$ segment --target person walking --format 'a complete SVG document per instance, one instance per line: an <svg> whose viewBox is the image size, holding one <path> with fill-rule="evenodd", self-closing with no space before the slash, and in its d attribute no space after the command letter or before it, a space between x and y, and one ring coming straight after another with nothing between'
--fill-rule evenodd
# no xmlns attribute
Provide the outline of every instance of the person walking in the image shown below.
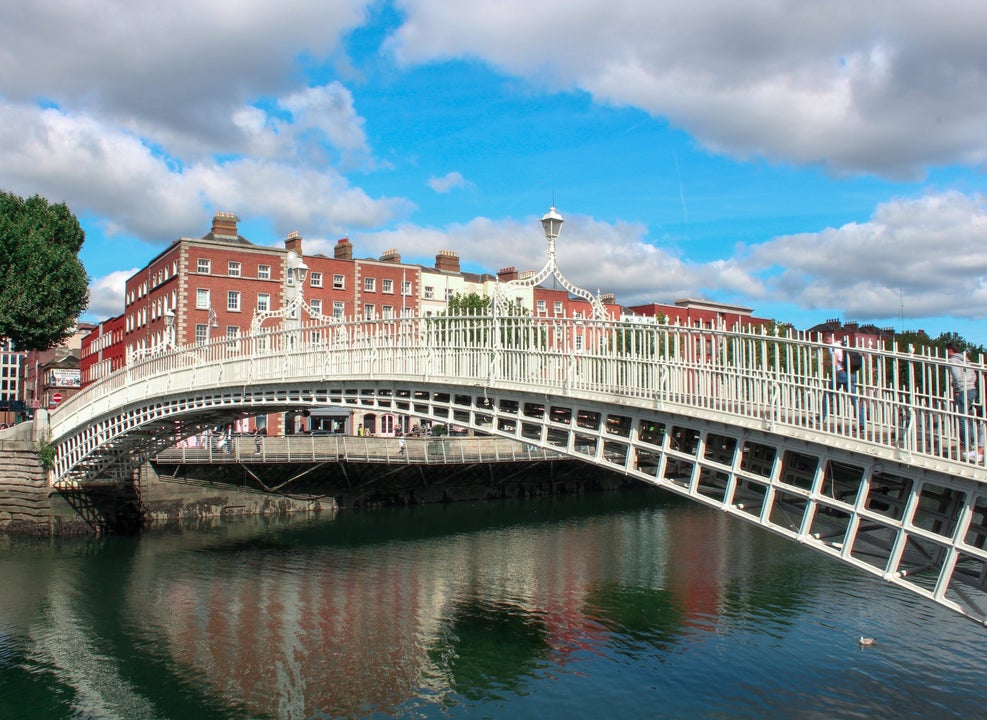
<svg viewBox="0 0 987 720"><path fill-rule="evenodd" d="M865 429L866 421L858 400L854 380L854 371L850 363L850 354L845 346L845 341L837 340L834 334L830 333L825 336L824 340L828 344L831 358L831 374L830 387L833 392L828 392L823 395L821 415L821 421L825 421L828 415L830 396L835 396L841 391L849 395L857 420L858 426L861 430Z"/></svg>
<svg viewBox="0 0 987 720"><path fill-rule="evenodd" d="M979 403L979 394L976 371L970 366L968 358L958 342L950 342L947 346L948 366L953 393L953 409L959 416L959 437L961 445L961 453L965 451L964 458L970 461L984 462L984 423L975 421L971 416L975 408Z"/></svg>

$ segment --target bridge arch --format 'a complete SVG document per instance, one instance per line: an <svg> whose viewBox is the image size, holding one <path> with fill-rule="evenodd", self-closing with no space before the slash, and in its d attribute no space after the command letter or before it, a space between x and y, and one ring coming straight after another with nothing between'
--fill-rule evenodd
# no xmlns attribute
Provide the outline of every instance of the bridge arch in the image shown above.
<svg viewBox="0 0 987 720"><path fill-rule="evenodd" d="M824 348L805 338L661 326L642 328L609 321L574 322L474 317L326 324L170 352L127 368L78 394L51 416L51 434L59 452L51 484L80 484L113 473L237 412L265 413L325 405L412 416L514 439L630 475L767 529L984 622L987 593L987 470L941 451L957 424L944 388L934 384L942 369L938 360L893 352L866 351L870 368L865 380L868 428L862 432L850 402L835 402L829 418L818 417L827 391ZM902 369L926 383L901 392ZM570 340L578 330L581 350Z"/></svg>

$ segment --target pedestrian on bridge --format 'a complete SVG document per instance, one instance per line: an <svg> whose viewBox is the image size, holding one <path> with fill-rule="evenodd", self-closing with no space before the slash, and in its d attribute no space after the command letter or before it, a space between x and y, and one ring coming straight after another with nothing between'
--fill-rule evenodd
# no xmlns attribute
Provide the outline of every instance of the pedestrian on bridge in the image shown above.
<svg viewBox="0 0 987 720"><path fill-rule="evenodd" d="M854 380L854 371L849 362L849 354L845 346L846 340L837 340L834 334L830 333L825 336L824 341L830 346L831 366L831 375L830 386L834 393L825 393L822 400L821 421L825 421L828 414L830 396L842 391L849 395L857 420L858 425L861 430L865 429L866 421L857 396Z"/></svg>
<svg viewBox="0 0 987 720"><path fill-rule="evenodd" d="M965 459L982 463L984 459L984 421L975 421L971 416L975 408L980 406L978 374L971 366L964 350L957 342L950 342L947 346L947 354L949 361L949 370L953 393L953 408L959 415L959 434L961 446L961 452L965 452Z"/></svg>

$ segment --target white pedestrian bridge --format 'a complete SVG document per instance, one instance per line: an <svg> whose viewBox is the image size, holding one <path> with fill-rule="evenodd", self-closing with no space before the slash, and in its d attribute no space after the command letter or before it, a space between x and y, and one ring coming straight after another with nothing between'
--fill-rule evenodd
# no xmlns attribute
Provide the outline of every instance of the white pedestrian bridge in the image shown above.
<svg viewBox="0 0 987 720"><path fill-rule="evenodd" d="M757 525L917 593L983 623L987 620L987 466L961 446L964 425L975 431L983 420L954 412L945 360L904 350L857 349L865 357L853 394L830 389L833 359L826 345L800 335L620 322L485 315L342 322L295 322L293 327L160 352L89 386L50 414L50 440L58 452L49 482L60 491L130 477L142 461L209 427L240 417L327 405L412 416L515 440L624 473Z"/></svg>

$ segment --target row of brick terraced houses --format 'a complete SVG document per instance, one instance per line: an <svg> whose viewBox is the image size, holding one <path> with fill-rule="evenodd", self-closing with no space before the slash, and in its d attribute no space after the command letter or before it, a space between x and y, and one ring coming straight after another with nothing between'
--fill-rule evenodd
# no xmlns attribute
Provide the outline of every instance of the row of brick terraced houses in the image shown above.
<svg viewBox="0 0 987 720"><path fill-rule="evenodd" d="M249 331L256 312L276 312L284 307L290 294L288 266L292 253L308 267L303 290L306 302L315 313L342 319L426 316L443 312L454 295L474 293L490 297L495 285L532 274L507 267L494 274L462 272L458 254L451 250L438 251L433 268L403 262L398 250L389 250L377 258L356 258L349 238L339 239L330 258L321 254L304 255L302 236L291 233L281 247L254 244L239 234L237 217L230 213L215 213L211 230L200 238L179 238L126 281L124 313L93 325L80 325L81 334L77 383L64 384L66 358L58 356L59 373L53 375L44 364L52 360L42 353L18 360L23 368L33 367L35 375L31 382L12 383L9 391L0 394L0 410L5 399L22 401L27 407L52 407L81 388L121 368L138 356L164 348L170 339L179 345L236 337ZM634 318L665 316L669 322L695 327L728 327L763 324L769 320L753 317L751 308L693 299L620 307L612 293L601 296L610 317ZM591 317L589 302L569 295L565 290L517 287L512 302L535 317ZM24 387L32 385L31 398L25 398ZM165 319L174 319L171 331Z"/></svg>
<svg viewBox="0 0 987 720"><path fill-rule="evenodd" d="M356 258L349 238L338 240L332 256L304 254L302 237L293 232L280 247L256 245L238 234L238 217L229 213L216 213L211 231L199 239L180 238L126 281L124 314L102 322L82 341L81 378L84 386L124 366L130 358L165 347L170 337L165 316L174 314L174 341L179 345L206 342L220 337L233 338L247 333L256 312L275 312L286 305L289 290L288 257L294 252L308 267L303 290L306 303L315 313L340 319L427 316L444 311L453 295L474 293L491 297L494 285L523 277L514 267L504 268L495 275L462 272L458 253L444 249L437 254L433 268L403 262L398 250L388 250L378 258ZM601 297L609 316L616 318L626 313L665 316L689 325L718 326L766 322L752 317L750 308L687 300L671 305L653 304L622 309L611 294ZM579 318L591 316L589 303L560 289L518 287L512 302L534 316Z"/></svg>

